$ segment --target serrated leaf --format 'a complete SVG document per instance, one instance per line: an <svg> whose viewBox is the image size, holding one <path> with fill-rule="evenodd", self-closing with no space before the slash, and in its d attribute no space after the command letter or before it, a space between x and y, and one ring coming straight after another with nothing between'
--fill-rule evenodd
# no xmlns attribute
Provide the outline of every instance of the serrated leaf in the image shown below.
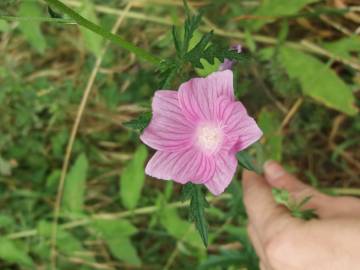
<svg viewBox="0 0 360 270"><path fill-rule="evenodd" d="M276 203L283 205L287 207L289 207L290 203L289 204L290 195L288 191L284 189L280 189L274 188L272 190L272 194Z"/></svg>
<svg viewBox="0 0 360 270"><path fill-rule="evenodd" d="M249 59L248 55L241 53L241 54L234 50L230 50L227 48L220 48L214 44L210 44L211 39L213 34L210 32L205 34L199 42L194 48L184 55L184 59L192 64L196 68L204 68L201 62L202 59L205 59L209 64L213 64L217 58L221 63L226 59L232 60L243 61L248 61Z"/></svg>
<svg viewBox="0 0 360 270"><path fill-rule="evenodd" d="M209 245L208 244L208 226L205 215L205 208L208 208L209 206L204 193L203 193L201 185L198 185L190 183L184 186L183 199L190 199L189 211L189 215L190 219L195 223L195 226L198 231L205 246Z"/></svg>
<svg viewBox="0 0 360 270"><path fill-rule="evenodd" d="M100 54L102 48L103 42L103 38L97 34L83 27L80 27L84 40L84 44L87 49L92 53L97 56ZM88 0L82 0L82 7L79 13L81 15L87 19L94 23L99 24L99 21L95 11L95 8L92 2Z"/></svg>
<svg viewBox="0 0 360 270"><path fill-rule="evenodd" d="M327 106L343 112L349 115L355 115L358 111L354 105L355 101L351 88L346 85L337 75L333 70L316 58L310 55L291 48L283 47L280 51L279 56L283 65L290 77L298 80L301 85L303 93L326 105Z"/></svg>
<svg viewBox="0 0 360 270"><path fill-rule="evenodd" d="M199 26L202 18L202 13L198 14L199 15L192 16L186 0L184 0L184 6L186 15L186 19L184 23L184 33L183 44L181 52L181 55L183 55L188 51L190 42L194 34L194 33Z"/></svg>
<svg viewBox="0 0 360 270"><path fill-rule="evenodd" d="M152 116L151 112L147 112L140 114L138 117L130 121L124 123L122 124L126 127L140 132L147 127L150 122Z"/></svg>
<svg viewBox="0 0 360 270"><path fill-rule="evenodd" d="M240 151L242 152L238 152L236 155L239 165L248 170L253 171L259 173L259 169L255 162L255 158L251 156L248 152L244 151Z"/></svg>
<svg viewBox="0 0 360 270"><path fill-rule="evenodd" d="M12 240L2 237L0 237L0 259L1 259L7 262L14 263L18 264L26 268L28 268L33 269L34 265L34 264L30 256L26 252L16 245L16 243Z"/></svg>
<svg viewBox="0 0 360 270"><path fill-rule="evenodd" d="M24 21L19 21L19 27L21 31L27 40L36 51L40 53L44 53L46 46L46 41L42 33L40 26L40 21L35 21L28 20ZM22 1L17 15L20 17L39 17L43 16L40 8L38 3L34 1Z"/></svg>
<svg viewBox="0 0 360 270"><path fill-rule="evenodd" d="M143 187L145 178L144 167L144 163L148 155L147 148L143 145L141 143L135 152L133 157L123 170L120 177L120 190L119 194L122 202L124 206L128 209L134 209L136 206L140 197L141 191Z"/></svg>
<svg viewBox="0 0 360 270"><path fill-rule="evenodd" d="M88 162L85 154L81 154L76 160L74 164L71 168L69 173L66 179L64 190L63 205L65 210L74 213L78 213L83 210L86 182L88 166Z"/></svg>

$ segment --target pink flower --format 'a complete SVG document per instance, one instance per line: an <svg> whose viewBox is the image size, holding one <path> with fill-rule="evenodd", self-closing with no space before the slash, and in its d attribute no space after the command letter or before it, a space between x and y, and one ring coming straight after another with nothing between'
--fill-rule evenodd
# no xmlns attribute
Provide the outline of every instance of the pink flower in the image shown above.
<svg viewBox="0 0 360 270"><path fill-rule="evenodd" d="M148 163L145 170L148 175L159 179L172 180L182 184L189 182L197 184L203 184L215 195L221 194L230 183L235 173L237 165L236 152L241 151L259 139L263 134L252 117L250 117L242 103L235 100L233 86L233 72L228 70L213 73L205 78L194 78L182 84L178 91L164 90L156 91L152 103L153 115L149 126L145 129L140 138L146 144L157 151Z"/></svg>

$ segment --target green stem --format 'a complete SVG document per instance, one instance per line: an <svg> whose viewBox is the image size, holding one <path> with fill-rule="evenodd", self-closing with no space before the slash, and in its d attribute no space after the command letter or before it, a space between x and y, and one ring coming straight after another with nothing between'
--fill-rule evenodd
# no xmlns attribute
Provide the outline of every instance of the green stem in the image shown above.
<svg viewBox="0 0 360 270"><path fill-rule="evenodd" d="M161 59L155 56L125 40L120 36L112 33L108 31L86 19L70 8L61 2L57 0L45 0L48 4L54 7L58 10L66 14L70 17L80 25L101 36L108 40L113 42L123 48L133 53L138 57L146 61L156 65L160 63Z"/></svg>
<svg viewBox="0 0 360 270"><path fill-rule="evenodd" d="M138 215L144 215L151 214L158 211L158 206L149 206L135 209L135 210L126 211L115 213L110 213L96 214L92 216L62 224L60 227L62 229L71 229L76 227L85 226L92 222L92 221L97 219L112 220L121 219L130 217ZM6 237L10 239L15 239L38 236L38 232L35 228L30 230L22 231L15 233L8 234ZM215 197L211 196L207 196L207 201L214 203L218 201L224 200L228 200L233 197L229 194L222 194L221 196ZM181 201L168 204L167 207L172 208L181 208L189 205L190 201L188 200L183 202Z"/></svg>

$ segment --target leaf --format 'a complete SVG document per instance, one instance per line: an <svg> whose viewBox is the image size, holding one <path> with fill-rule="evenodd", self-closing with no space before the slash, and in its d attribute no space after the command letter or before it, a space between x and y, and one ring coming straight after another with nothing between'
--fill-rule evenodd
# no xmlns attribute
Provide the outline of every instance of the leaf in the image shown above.
<svg viewBox="0 0 360 270"><path fill-rule="evenodd" d="M263 132L266 139L265 145L266 159L270 159L275 160L280 162L282 157L282 143L283 137L278 131L281 123L277 114L269 110L263 109L260 113L258 122L259 126Z"/></svg>
<svg viewBox="0 0 360 270"><path fill-rule="evenodd" d="M148 154L147 149L142 143L137 149L132 159L126 166L123 170L120 177L120 197L124 206L128 209L134 209L136 206L140 197L142 188L143 188L145 177L145 172L144 163L147 158Z"/></svg>
<svg viewBox="0 0 360 270"><path fill-rule="evenodd" d="M35 21L28 20L24 21L19 21L19 27L21 31L27 40L32 46L36 51L43 54L46 48L46 41L42 33L40 26L40 21ZM41 9L39 7L38 3L31 1L22 1L17 15L20 17L41 17L42 15Z"/></svg>
<svg viewBox="0 0 360 270"><path fill-rule="evenodd" d="M248 152L244 151L240 151L242 152L238 152L236 155L239 165L247 169L247 170L254 171L258 173L260 171L258 167L255 163L255 160Z"/></svg>
<svg viewBox="0 0 360 270"><path fill-rule="evenodd" d="M180 241L182 241L192 246L197 247L203 247L202 241L199 235L195 230L191 223L180 218L176 209L164 206L161 212L160 219L161 224L165 227L168 233L175 238Z"/></svg>
<svg viewBox="0 0 360 270"><path fill-rule="evenodd" d="M92 53L97 56L100 54L102 48L103 42L103 41L102 37L95 33L83 27L80 28L84 39L85 47ZM81 15L92 22L98 24L99 22L98 18L95 12L94 6L92 2L88 0L82 0L82 7L80 12L78 13Z"/></svg>
<svg viewBox="0 0 360 270"><path fill-rule="evenodd" d="M138 117L130 121L123 123L124 126L131 129L142 132L142 130L146 128L150 122L152 116L151 112L147 112L140 114Z"/></svg>
<svg viewBox="0 0 360 270"><path fill-rule="evenodd" d="M69 255L73 255L82 251L84 251L81 241L74 237L70 232L66 231L60 227L58 227L57 230L57 246L58 250L64 254ZM50 239L50 238L52 234L52 223L50 223L46 221L40 221L37 226L37 231L40 236ZM49 253L48 252L47 257L51 254ZM49 248L48 251L50 251Z"/></svg>
<svg viewBox="0 0 360 270"><path fill-rule="evenodd" d="M94 229L98 232L107 244L111 252L116 258L124 261L132 265L137 266L141 266L141 261L139 257L135 248L131 242L129 237L137 232L137 228L132 225L129 221L125 220L102 220L98 219L100 220L95 220L92 224Z"/></svg>
<svg viewBox="0 0 360 270"><path fill-rule="evenodd" d="M6 176L10 176L12 171L12 168L11 163L2 158L0 154L0 175Z"/></svg>
<svg viewBox="0 0 360 270"><path fill-rule="evenodd" d="M15 263L23 266L29 268L33 269L34 265L34 264L30 256L24 251L17 246L14 241L8 239L3 237L0 237L0 258L5 261L12 263Z"/></svg>
<svg viewBox="0 0 360 270"><path fill-rule="evenodd" d="M186 0L184 0L184 6L186 15L186 19L184 23L184 32L183 45L181 51L181 56L188 52L190 42L194 34L194 33L199 26L202 18L202 13L198 14L199 15L192 16Z"/></svg>
<svg viewBox="0 0 360 270"><path fill-rule="evenodd" d="M116 258L126 262L127 263L134 266L140 266L141 264L141 260L138 254L136 249L128 237L120 237L116 236L111 238L106 239L107 245L108 245L111 252Z"/></svg>
<svg viewBox="0 0 360 270"><path fill-rule="evenodd" d="M279 56L283 65L290 77L299 80L303 93L326 105L327 106L343 112L349 115L355 115L358 111L354 105L355 99L350 88L341 80L333 70L319 60L312 56L294 49L283 47L280 51Z"/></svg>
<svg viewBox="0 0 360 270"><path fill-rule="evenodd" d="M138 232L137 228L131 224L128 220L123 219L113 220L107 220L97 219L93 221L92 225L101 235L103 238L107 239L111 238L115 236L121 236L121 237L125 236L128 237Z"/></svg>
<svg viewBox="0 0 360 270"><path fill-rule="evenodd" d="M3 229L9 228L13 228L11 227L15 224L15 220L9 215L4 214L0 214L0 228L5 228Z"/></svg>
<svg viewBox="0 0 360 270"><path fill-rule="evenodd" d="M307 5L316 2L320 0L294 0L290 1L276 0L262 0L261 4L258 7L252 15L260 18L259 19L252 21L250 25L252 30L257 30L267 23L272 22L274 19L267 17L282 17L291 15L295 14Z"/></svg>
<svg viewBox="0 0 360 270"><path fill-rule="evenodd" d="M86 181L88 166L88 161L85 154L81 154L77 159L74 164L71 168L69 173L66 179L64 190L64 194L63 201L64 209L70 212L75 213L80 213L83 209L85 191Z"/></svg>
<svg viewBox="0 0 360 270"><path fill-rule="evenodd" d="M213 36L212 30L211 32L204 34L200 40L195 47L185 54L184 57L185 60L190 62L195 68L204 68L201 62L201 59L205 59L209 64L214 64L215 58L222 62L226 59L242 61L246 61L250 58L246 54L242 53L241 54L234 50L230 50L227 48L222 48L210 43Z"/></svg>
<svg viewBox="0 0 360 270"><path fill-rule="evenodd" d="M289 201L290 197L290 195L288 191L284 189L280 189L274 188L272 190L272 194L276 203L283 205L287 207L291 206L290 205Z"/></svg>
<svg viewBox="0 0 360 270"><path fill-rule="evenodd" d="M7 21L0 19L0 32L6 32L10 31L10 26L7 22Z"/></svg>
<svg viewBox="0 0 360 270"><path fill-rule="evenodd" d="M190 219L194 222L197 229L200 235L205 246L209 245L208 244L208 226L205 215L205 208L210 207L207 201L204 193L203 193L201 185L198 185L190 183L184 186L183 193L183 199L190 199L190 204L189 208L190 214Z"/></svg>
<svg viewBox="0 0 360 270"><path fill-rule="evenodd" d="M360 37L353 35L355 36L346 37L336 41L330 42L323 42L322 45L323 48L331 52L337 56L340 57L350 60L354 57L350 53L355 53L359 54L360 52Z"/></svg>

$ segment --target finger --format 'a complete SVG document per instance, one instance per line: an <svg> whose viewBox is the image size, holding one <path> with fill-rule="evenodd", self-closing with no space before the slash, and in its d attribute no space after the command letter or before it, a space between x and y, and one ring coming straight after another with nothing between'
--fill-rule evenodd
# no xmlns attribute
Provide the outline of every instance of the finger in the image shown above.
<svg viewBox="0 0 360 270"><path fill-rule="evenodd" d="M275 161L270 160L266 162L264 166L265 177L268 183L273 187L277 188L286 189L294 195L301 195L301 193L305 193L313 195L323 195L312 187L305 184L300 181L294 176L286 171L282 166Z"/></svg>
<svg viewBox="0 0 360 270"><path fill-rule="evenodd" d="M244 170L243 175L243 180L244 202L249 218L250 222L254 227L258 234L260 239L263 243L273 236L273 234L282 229L285 224L293 220L288 211L284 208L276 204L272 196L271 188L265 180L264 178L250 171Z"/></svg>
<svg viewBox="0 0 360 270"><path fill-rule="evenodd" d="M357 199L349 197L332 197L318 191L312 187L301 182L294 176L288 173L281 165L274 161L269 161L264 164L265 177L267 181L272 187L284 189L289 191L295 200L300 200L308 196L312 196L310 200L304 207L304 209L314 208L317 214L320 218L333 218L351 216L360 217L360 201Z"/></svg>

